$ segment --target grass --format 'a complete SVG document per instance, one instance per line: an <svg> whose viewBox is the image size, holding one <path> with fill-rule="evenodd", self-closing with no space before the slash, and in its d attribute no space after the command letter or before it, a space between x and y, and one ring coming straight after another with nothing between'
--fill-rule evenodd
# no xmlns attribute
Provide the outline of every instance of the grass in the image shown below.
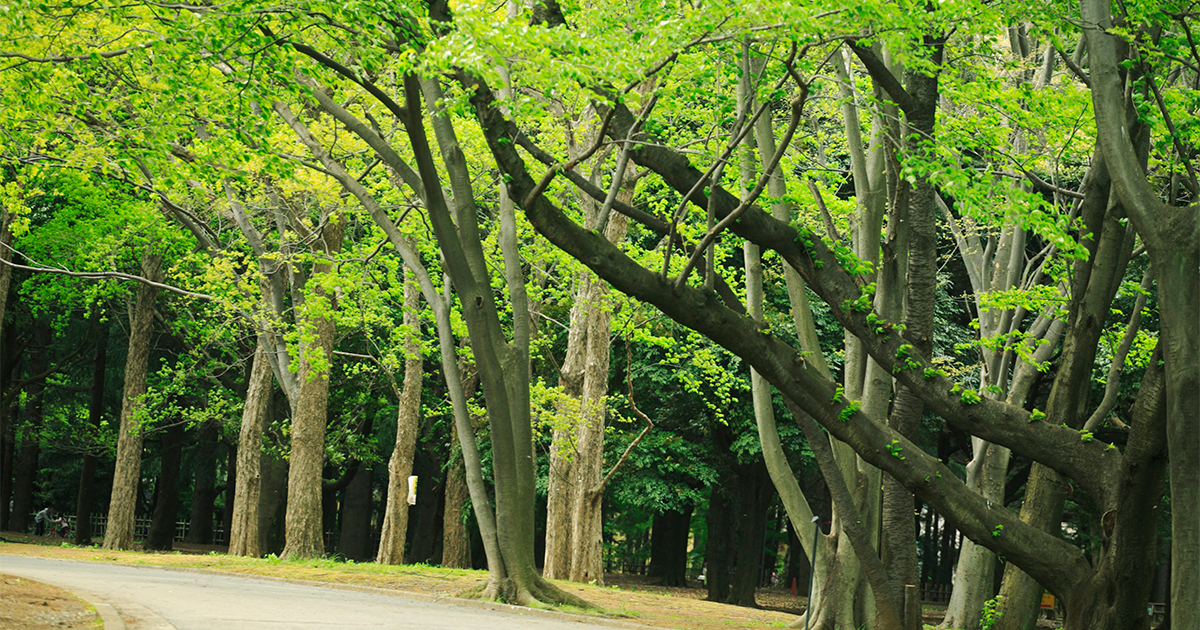
<svg viewBox="0 0 1200 630"><path fill-rule="evenodd" d="M290 561L272 557L256 559L213 553L202 555L172 552L115 551L67 545L32 544L37 539L6 532L0 546L0 554L54 558L70 560L179 568L377 588L445 597L473 597L486 582L487 571L442 568L423 564L394 566L325 559ZM591 616L596 615L649 626L693 630L714 630L732 627L783 627L797 618L793 615L769 610L747 608L652 592L555 581L556 585L596 605L600 609L587 611L571 607L557 607L561 612ZM680 626L680 619L687 619L687 626Z"/></svg>

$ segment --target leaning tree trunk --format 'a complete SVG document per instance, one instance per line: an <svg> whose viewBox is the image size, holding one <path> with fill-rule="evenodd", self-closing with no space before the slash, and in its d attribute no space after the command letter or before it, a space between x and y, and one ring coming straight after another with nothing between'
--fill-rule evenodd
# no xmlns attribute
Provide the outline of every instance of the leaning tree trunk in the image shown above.
<svg viewBox="0 0 1200 630"><path fill-rule="evenodd" d="M287 504L284 559L321 557L324 553L321 495L330 371L336 328L333 312L336 308L336 296L326 291L320 280L323 275L334 273L332 260L341 250L344 232L347 221L343 213L331 213L321 234L324 251L317 254L323 258L312 266L312 291L305 298L297 318L300 328L312 336L313 342L302 345L298 375L299 388L292 425L291 448Z"/></svg>
<svg viewBox="0 0 1200 630"><path fill-rule="evenodd" d="M229 502L230 492L226 488L227 510L232 510L229 534L229 555L256 557L262 555L260 526L261 488L261 466L263 429L272 392L272 370L268 356L273 347L260 337L253 359L238 442L235 489Z"/></svg>
<svg viewBox="0 0 1200 630"><path fill-rule="evenodd" d="M418 317L419 299L419 289L411 279L405 282L404 291L405 306L404 315L404 325L410 329L405 344L406 355L403 388L398 394L398 407L396 440L388 466L389 476L387 496L379 548L376 561L381 564L400 564L404 563L405 543L407 537L409 504L407 500L409 479L413 469L415 449L420 419L420 400L423 372L423 361L417 339L420 333L420 322Z"/></svg>
<svg viewBox="0 0 1200 630"><path fill-rule="evenodd" d="M125 367L125 378L116 464L110 501L107 528L103 544L104 549L130 549L133 545L136 506L144 432L148 424L141 411L147 387L146 381L155 302L158 289L146 284L138 284L135 306L131 318L129 347ZM157 281L162 279L161 264L164 257L147 249L143 254L141 265L143 277Z"/></svg>

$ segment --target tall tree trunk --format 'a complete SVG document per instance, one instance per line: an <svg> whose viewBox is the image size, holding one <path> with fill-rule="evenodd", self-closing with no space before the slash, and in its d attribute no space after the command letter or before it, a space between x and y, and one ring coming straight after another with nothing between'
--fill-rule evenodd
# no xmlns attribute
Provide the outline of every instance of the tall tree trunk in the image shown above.
<svg viewBox="0 0 1200 630"><path fill-rule="evenodd" d="M12 504L12 512L10 516L9 528L14 531L24 532L30 527L30 514L38 509L33 503L37 476L39 468L41 433L43 417L43 402L44 383L37 383L29 386L28 390L29 396L25 405L26 422L19 432L20 442L20 449L14 449L17 455L15 459ZM34 361L35 370L38 363Z"/></svg>
<svg viewBox="0 0 1200 630"><path fill-rule="evenodd" d="M144 284L138 284L136 292L137 298L131 318L129 347L126 362L120 428L107 527L103 545L105 549L130 549L133 545L136 506L144 433L147 423L141 412L147 387L146 383L150 345L157 288ZM162 281L162 256L147 249L142 256L142 276L152 280Z"/></svg>
<svg viewBox="0 0 1200 630"><path fill-rule="evenodd" d="M336 329L333 312L336 308L336 297L325 290L320 280L323 275L333 273L332 260L340 253L347 219L344 213L331 213L320 236L325 251L317 253L322 258L313 265L312 278L313 289L305 298L297 319L300 328L312 337L312 343L302 344L298 377L299 387L292 427L285 537L286 541L282 558L291 559L320 557L324 554L323 525L321 502L329 380Z"/></svg>
<svg viewBox="0 0 1200 630"><path fill-rule="evenodd" d="M10 247L12 240L11 222L16 217L4 208L0 208L0 262L0 299L0 325L2 325L6 311L7 300L12 274L12 267L2 263L12 261L12 251Z"/></svg>
<svg viewBox="0 0 1200 630"><path fill-rule="evenodd" d="M466 484L463 460L459 451L457 431L451 430L451 464L445 474L445 499L443 519L443 541L442 566L450 568L472 568L471 545L464 508L469 497L469 491Z"/></svg>
<svg viewBox="0 0 1200 630"><path fill-rule="evenodd" d="M1092 168L1094 186L1087 189L1080 215L1091 237L1082 243L1089 249L1089 258L1074 263L1069 313L1060 362L1047 403L1046 422L1081 429L1087 417L1088 382L1112 299L1122 278L1133 244L1133 233L1118 222L1125 213L1119 204L1109 208L1108 199L1109 188L1106 162L1102 158L1095 161ZM1032 467L1021 512L1022 520L1048 532L1057 532L1061 528L1067 483L1060 475L1042 464L1035 462ZM1022 621L1036 618L1044 587L1015 566L1010 565L1002 582L998 610L1001 615L996 625L997 630L1020 630Z"/></svg>
<svg viewBox="0 0 1200 630"><path fill-rule="evenodd" d="M560 386L570 402L560 406L559 413L567 418L566 425L555 429L552 446L547 502L546 547L543 576L603 585L601 497L593 496L591 490L599 485L603 476L603 444L611 333L608 284L584 268L576 276L576 287L566 354L561 371ZM603 230L609 242L618 243L625 237L628 219L622 215L610 214L604 227L599 225L601 208L590 198L582 198L590 229ZM622 177L616 199L623 204L632 201L634 181L632 173L614 173L614 177Z"/></svg>
<svg viewBox="0 0 1200 630"><path fill-rule="evenodd" d="M213 521L216 493L215 474L217 443L217 425L213 422L204 422L199 430L199 438L193 456L193 467L194 471L192 501L190 508L189 525L185 541L194 544L213 544Z"/></svg>
<svg viewBox="0 0 1200 630"><path fill-rule="evenodd" d="M575 476L573 489L577 496L573 506L570 581L603 585L602 490L604 455L603 449L610 359L611 313L608 285L589 271L585 283L589 287L584 290L586 330L584 371L580 404L581 420L577 436L578 452L573 464ZM613 213L604 232L610 242L618 243L624 238L628 218ZM632 199L632 185L623 187L618 199L626 204Z"/></svg>
<svg viewBox="0 0 1200 630"><path fill-rule="evenodd" d="M372 556L370 547L372 488L373 472L363 464L343 493L340 518L340 532L338 546L338 553L347 559L361 562L370 560Z"/></svg>
<svg viewBox="0 0 1200 630"><path fill-rule="evenodd" d="M273 348L260 336L253 359L244 408L238 443L235 487L233 492L226 488L226 512L232 511L228 533L229 555L259 557L263 552L261 545L260 515L262 483L261 462L264 455L262 451L263 429L273 392L272 383L272 370L268 356Z"/></svg>
<svg viewBox="0 0 1200 630"><path fill-rule="evenodd" d="M733 556L734 530L734 502L729 499L720 485L714 484L710 489L709 508L707 518L708 537L705 557L706 563L706 571L707 601L724 603L728 601L731 587L730 580Z"/></svg>
<svg viewBox="0 0 1200 630"><path fill-rule="evenodd" d="M912 343L912 352L928 362L931 358L938 265L935 190L927 178L917 179L907 197L907 215L904 219L909 235L904 312L905 338ZM885 476L883 490L883 518L884 558L897 608L903 610L903 586L918 584L916 549L916 528L913 516L913 494L893 477ZM923 70L908 72L907 89L916 106L907 112L905 118L911 134L908 150L918 156L924 153L923 147L934 135L934 123L939 96L937 75L929 76ZM888 425L912 442L916 442L924 406L917 394L906 387L898 387ZM941 47L928 38L935 68L941 64ZM920 630L920 617L902 619L905 630Z"/></svg>
<svg viewBox="0 0 1200 630"><path fill-rule="evenodd" d="M438 109L442 91L434 79L419 84L415 76L405 78L406 101L410 118L404 122L427 196L430 220L445 258L447 269L462 304L486 399L491 429L496 495L496 533L503 567L494 567L508 601L524 605L535 600L563 602L586 606L586 602L555 587L538 574L534 557L534 531L535 465L529 397L530 378L528 301L518 248L515 214L511 203L503 193L500 206L500 240L509 295L513 303L513 341L508 343L502 330L479 235L474 197L463 153L452 128L448 114ZM434 112L432 122L453 189L457 225L451 218L425 133L421 113L421 88Z"/></svg>
<svg viewBox="0 0 1200 630"><path fill-rule="evenodd" d="M742 606L757 607L755 595L762 573L762 562L768 509L774 497L774 488L769 482L770 478L762 462L738 466L735 528L736 536L735 567L727 603Z"/></svg>
<svg viewBox="0 0 1200 630"><path fill-rule="evenodd" d="M82 458L76 505L76 523L74 533L75 545L88 546L92 544L91 514L93 509L95 472L98 457L93 451L93 446L89 445ZM88 424L98 431L102 420L104 401L106 370L107 347L110 325L106 322L99 325L94 358L88 417Z"/></svg>
<svg viewBox="0 0 1200 630"><path fill-rule="evenodd" d="M1195 412L1200 406L1200 326L1195 315L1200 306L1200 203L1176 208L1162 203L1146 178L1145 163L1134 150L1127 116L1117 38L1106 31L1113 23L1109 4L1095 0L1080 0L1080 10L1088 51L1098 140L1111 167L1115 189L1147 247L1158 280L1166 378L1167 439L1169 444L1172 505L1180 509L1172 510L1172 623L1181 628L1200 627L1200 581L1194 578L1200 571L1200 417Z"/></svg>
<svg viewBox="0 0 1200 630"><path fill-rule="evenodd" d="M160 474L155 487L156 497L150 530L144 545L145 549L167 551L172 550L179 505L178 487L184 432L184 425L177 421L172 424L162 433L161 444L161 463Z"/></svg>
<svg viewBox="0 0 1200 630"><path fill-rule="evenodd" d="M381 564L400 564L404 562L405 546L408 530L409 502L409 478L413 471L415 451L420 421L420 400L423 378L423 362L418 341L420 322L418 315L420 292L414 281L410 279L404 285L405 312L404 323L410 330L405 342L406 357L402 391L397 392L398 402L396 440L388 466L389 478L380 543L376 561Z"/></svg>

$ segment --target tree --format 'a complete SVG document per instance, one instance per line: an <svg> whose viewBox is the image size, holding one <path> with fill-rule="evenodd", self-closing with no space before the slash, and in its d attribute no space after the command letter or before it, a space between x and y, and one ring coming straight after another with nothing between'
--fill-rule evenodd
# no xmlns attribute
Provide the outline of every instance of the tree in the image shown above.
<svg viewBox="0 0 1200 630"><path fill-rule="evenodd" d="M950 475L900 435L876 423L860 430L855 420L863 415L853 403L849 407L831 384L824 384L790 348L772 356L770 349L779 343L710 293L667 284L660 276L640 267L564 217L547 199L533 194L538 188L511 146L497 140L519 134L500 114L491 95L479 81L463 80L464 87L478 84L473 100L489 139L489 147L508 176L514 197L526 200L526 214L540 231L625 292L658 305L666 314L712 337L760 369L788 397L863 455L918 493L978 543L1000 552L1066 599L1072 624L1120 627L1140 606L1127 601L1110 609L1093 609L1091 602L1101 584L1117 582L1133 587L1136 583L1114 574L1112 563L1142 557L1129 539L1146 538L1117 519L1111 531L1118 537L1097 569L1062 570L1078 553L1005 514L991 514L981 496L972 497L959 482L944 480ZM708 200L699 199L701 208L716 199L719 218L734 216L730 229L778 252L803 275L832 308L839 320L862 340L873 358L889 369L931 409L955 425L1049 465L1077 481L1102 501L1117 501L1115 486L1100 477L1125 478L1152 496L1164 470L1158 449L1164 436L1157 433L1161 420L1154 409L1161 371L1149 370L1141 389L1136 437L1126 455L1099 448L1086 439L1062 440L1073 432L1052 427L1016 430L1029 425L1027 412L972 396L956 396L962 392L911 351L911 346L867 308L855 309L865 292L839 264L837 253L806 232L777 223L714 187ZM681 195L693 194L703 177L676 154L652 144L634 153L634 160L662 175ZM618 104L611 137L621 138L634 118ZM1047 570L1046 557L1063 553L1054 571ZM1122 494L1127 509L1136 499ZM830 274L844 277L829 283Z"/></svg>

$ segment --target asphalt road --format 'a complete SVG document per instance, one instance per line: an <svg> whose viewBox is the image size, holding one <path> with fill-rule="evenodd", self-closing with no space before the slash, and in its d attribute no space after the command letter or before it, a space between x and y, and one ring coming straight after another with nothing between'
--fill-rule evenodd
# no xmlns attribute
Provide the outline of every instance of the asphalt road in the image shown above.
<svg viewBox="0 0 1200 630"><path fill-rule="evenodd" d="M0 571L59 586L74 592L93 603L108 604L115 608L130 630L230 630L302 628L395 628L495 630L558 630L613 627L608 624L582 623L565 618L550 618L537 614L505 612L375 592L368 592L212 573L0 555Z"/></svg>

